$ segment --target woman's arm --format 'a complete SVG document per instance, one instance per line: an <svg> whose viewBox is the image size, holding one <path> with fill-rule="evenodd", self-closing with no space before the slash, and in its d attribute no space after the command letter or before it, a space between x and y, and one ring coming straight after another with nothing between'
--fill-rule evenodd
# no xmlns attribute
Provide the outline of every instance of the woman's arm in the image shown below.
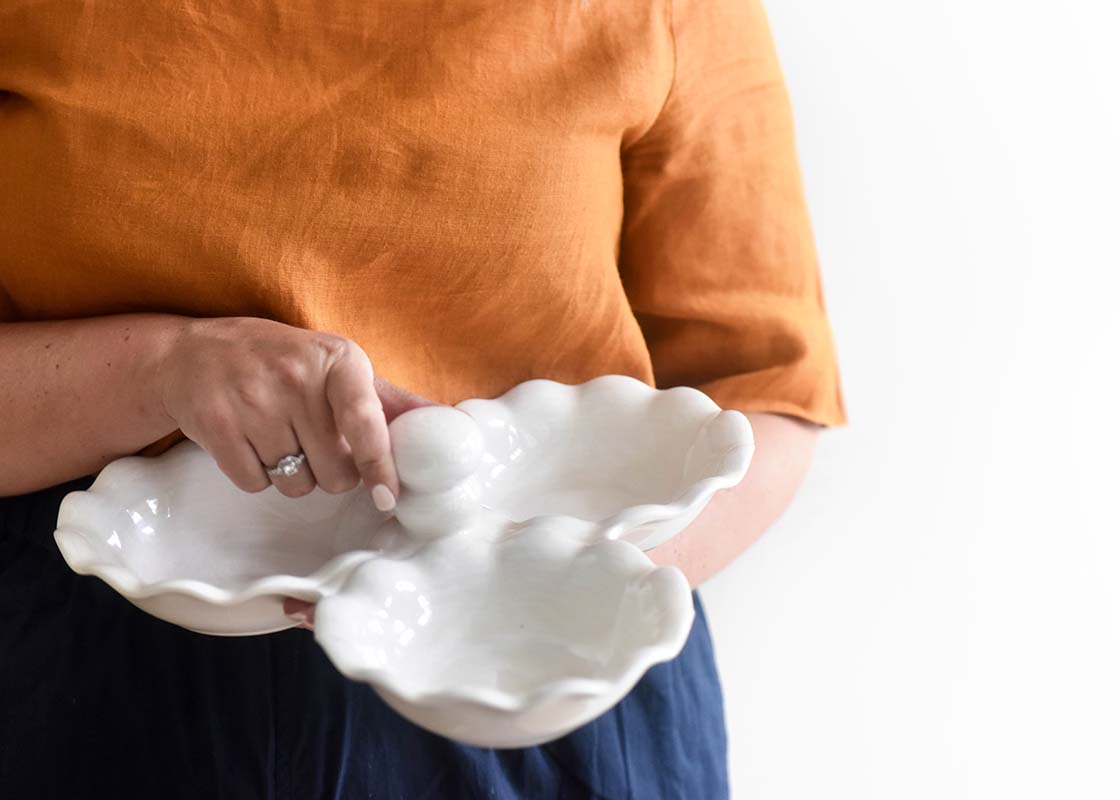
<svg viewBox="0 0 1120 800"><path fill-rule="evenodd" d="M391 508L399 488L390 453L386 418L426 402L375 378L367 356L353 341L331 334L305 330L256 317L200 319L160 314L127 314L67 321L0 323L0 495L22 494L95 472L111 460L135 452L178 428L212 455L222 470L241 489L255 493L274 483L283 494L300 497L318 485L331 492L347 491L365 479L380 507ZM306 453L308 469L270 479L263 467L299 449Z"/></svg>
<svg viewBox="0 0 1120 800"><path fill-rule="evenodd" d="M674 2L669 26L675 57L668 92L655 120L622 148L625 209L620 251L620 275L648 345L657 386L696 386L723 407L748 411L758 440L754 461L742 485L717 496L693 525L652 554L657 561L681 566L694 587L723 568L766 530L789 503L809 466L818 425L841 425L846 419L832 335L825 310L817 256L801 179L789 96L761 0L707 0L703 2Z"/></svg>
<svg viewBox="0 0 1120 800"><path fill-rule="evenodd" d="M98 471L110 461L138 450L175 430L177 424L164 413L156 380L159 364L189 318L160 314L125 314L76 320L38 322L0 323L0 496L26 493Z"/></svg>
<svg viewBox="0 0 1120 800"><path fill-rule="evenodd" d="M725 567L761 536L789 505L809 468L817 437L817 426L786 416L763 413L747 414L754 430L756 450L746 477L738 487L717 494L693 524L673 539L648 553L655 563L680 567L695 588Z"/></svg>

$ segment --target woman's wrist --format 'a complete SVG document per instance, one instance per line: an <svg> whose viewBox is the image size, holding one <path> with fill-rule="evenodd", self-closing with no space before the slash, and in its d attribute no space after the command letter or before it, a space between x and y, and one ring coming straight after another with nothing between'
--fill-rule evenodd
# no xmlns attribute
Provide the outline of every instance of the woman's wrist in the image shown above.
<svg viewBox="0 0 1120 800"><path fill-rule="evenodd" d="M0 461L0 495L17 494L43 488L97 471L110 460L135 452L175 430L176 426L162 408L158 374L169 343L189 318L172 315L143 313L55 321L0 323L0 372L9 391L0 392L0 437L6 457Z"/></svg>
<svg viewBox="0 0 1120 800"><path fill-rule="evenodd" d="M174 363L184 340L188 338L192 327L199 322L195 317L170 317L166 325L159 328L153 339L151 349L139 367L142 375L151 375L154 379L154 390L151 395L150 408L146 409L148 413L157 417L171 430L177 429L178 423L168 410L168 376L174 371Z"/></svg>
<svg viewBox="0 0 1120 800"><path fill-rule="evenodd" d="M718 493L695 521L675 538L647 553L656 564L676 566L683 571L693 587L697 587L732 562L776 521L792 501L811 464L819 428L802 420L780 414L750 413L749 417L755 434L756 450L746 477L738 486Z"/></svg>

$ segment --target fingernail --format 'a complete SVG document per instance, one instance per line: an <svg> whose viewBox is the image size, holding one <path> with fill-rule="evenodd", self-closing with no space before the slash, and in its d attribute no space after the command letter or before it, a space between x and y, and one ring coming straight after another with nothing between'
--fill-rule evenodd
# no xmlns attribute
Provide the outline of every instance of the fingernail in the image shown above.
<svg viewBox="0 0 1120 800"><path fill-rule="evenodd" d="M308 615L306 611L302 610L298 610L287 613L288 618L301 625L306 625L308 620Z"/></svg>
<svg viewBox="0 0 1120 800"><path fill-rule="evenodd" d="M392 511L396 506L396 498L386 484L377 484L371 491L372 498L375 506L379 511L386 512Z"/></svg>

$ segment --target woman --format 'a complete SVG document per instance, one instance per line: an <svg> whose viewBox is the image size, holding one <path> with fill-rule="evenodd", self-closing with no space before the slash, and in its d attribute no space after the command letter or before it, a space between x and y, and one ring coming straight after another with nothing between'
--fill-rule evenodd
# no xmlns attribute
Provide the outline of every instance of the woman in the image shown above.
<svg viewBox="0 0 1120 800"><path fill-rule="evenodd" d="M756 0L437 2L402 3L89 0L82 3L6 3L0 10L0 496L0 603L9 616L0 630L0 793L7 797L720 797L727 793L721 696L702 610L681 657L650 672L621 704L583 729L542 747L500 752L464 747L419 730L389 711L368 688L340 679L304 630L230 641L197 635L145 616L101 583L69 573L50 539L59 501L113 458L161 452L184 436L200 443L243 491L342 492L363 482L381 508L392 507L398 489L385 423L412 405L495 395L533 376L575 383L605 373L625 373L662 386L691 385L750 415L759 447L747 482L720 496L687 532L652 554L700 584L757 538L788 503L809 462L816 428L845 418L794 154L790 112L766 23ZM293 476L269 469L300 452L307 458ZM293 617L305 621L313 610L292 603Z"/></svg>

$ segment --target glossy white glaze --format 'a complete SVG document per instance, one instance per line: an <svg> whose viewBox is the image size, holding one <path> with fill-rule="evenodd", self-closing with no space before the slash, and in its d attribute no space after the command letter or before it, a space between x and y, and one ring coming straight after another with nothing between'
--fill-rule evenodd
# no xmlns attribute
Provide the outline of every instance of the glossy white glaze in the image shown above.
<svg viewBox="0 0 1120 800"><path fill-rule="evenodd" d="M574 386L534 379L498 398L410 412L394 421L391 432L403 489L394 517L377 511L364 487L336 496L317 490L305 498L289 499L272 489L249 495L233 486L204 451L187 441L156 458L124 458L105 467L88 491L71 493L62 501L55 538L71 569L103 579L133 603L155 616L200 632L225 635L264 633L291 626L280 605L286 595L319 603L317 635L338 667L351 677L367 681L404 715L433 730L476 744L517 747L553 738L611 707L652 663L672 657L683 644L693 612L686 582L676 569L656 569L642 552L672 537L696 517L716 491L741 481L754 450L750 427L744 415L720 409L702 393L687 388L658 391L630 378L609 376Z"/></svg>
<svg viewBox="0 0 1120 800"><path fill-rule="evenodd" d="M405 529L415 536L429 539L465 531L475 526L481 512L481 486L475 474L483 458L484 441L477 423L468 414L450 406L429 406L412 410L396 418L389 426L393 450L401 486L395 514Z"/></svg>
<svg viewBox="0 0 1120 800"><path fill-rule="evenodd" d="M359 566L339 591L318 604L315 635L337 667L349 677L367 682L405 717L437 733L478 746L521 747L556 738L595 717L620 700L652 664L672 658L684 644L694 615L688 583L677 569L654 567L638 548L617 540L585 545L539 520L496 542L473 536L444 537L404 559L382 557Z"/></svg>
<svg viewBox="0 0 1120 800"><path fill-rule="evenodd" d="M369 493L361 489L335 496L318 490L304 498L290 499L271 489L254 495L240 491L219 471L210 456L191 442L184 442L157 458L124 457L105 467L88 491L67 494L60 508L55 539L67 563L78 573L96 575L145 611L188 628L212 634L247 635L291 627L294 623L283 614L280 600L287 595L315 602L339 585L354 567L384 549L414 547L386 515L374 509Z"/></svg>
<svg viewBox="0 0 1120 800"><path fill-rule="evenodd" d="M542 380L527 381L495 400L465 400L455 408L436 406L413 410L398 417L389 428L403 488L396 514L407 531L426 540L475 528L524 522L546 517L563 517L590 540L622 538L648 550L667 540L691 522L716 491L739 483L748 468L754 447L749 421L737 411L722 411L702 393L686 387L660 391L624 376L605 376L577 386Z"/></svg>
<svg viewBox="0 0 1120 800"><path fill-rule="evenodd" d="M604 376L583 384L567 385L545 380L528 381L493 400L466 400L457 406L477 420L486 444L477 476L481 484L481 504L499 517L521 522L556 515L579 522L590 540L622 538L648 550L674 536L698 514L716 491L739 484L746 472L755 448L747 417L735 411L723 411L701 391L682 387L659 391L627 376Z"/></svg>

